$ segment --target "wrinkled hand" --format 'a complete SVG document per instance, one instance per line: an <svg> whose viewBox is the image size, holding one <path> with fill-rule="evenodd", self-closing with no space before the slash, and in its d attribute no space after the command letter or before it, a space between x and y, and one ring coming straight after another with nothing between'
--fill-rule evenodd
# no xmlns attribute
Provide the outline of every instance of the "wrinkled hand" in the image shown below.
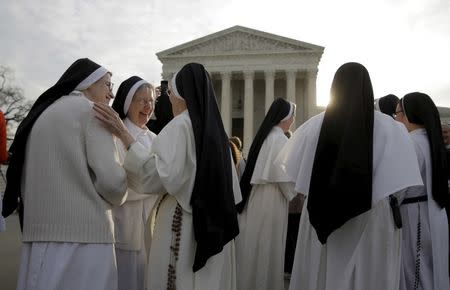
<svg viewBox="0 0 450 290"><path fill-rule="evenodd" d="M94 111L96 112L95 117L103 124L106 129L119 138L127 149L136 141L129 132L120 118L117 112L116 112L108 105L100 103L94 103Z"/></svg>
<svg viewBox="0 0 450 290"><path fill-rule="evenodd" d="M124 134L127 129L120 118L117 112L116 112L109 106L105 104L99 103L94 103L95 117L101 121L105 128L113 134L119 137Z"/></svg>

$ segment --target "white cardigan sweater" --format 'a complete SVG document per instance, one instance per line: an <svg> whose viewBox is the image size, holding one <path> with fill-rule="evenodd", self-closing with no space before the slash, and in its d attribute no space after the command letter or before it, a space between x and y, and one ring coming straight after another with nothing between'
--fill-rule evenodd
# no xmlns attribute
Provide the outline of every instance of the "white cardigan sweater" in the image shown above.
<svg viewBox="0 0 450 290"><path fill-rule="evenodd" d="M117 154L112 135L104 129L94 115L91 102L80 92L75 91L70 94L61 98L47 108L37 120L32 129L27 144L22 183L22 193L24 200L24 219L23 242L35 242L114 243L114 228L110 204L119 205L125 201L127 185L125 169L117 162Z"/></svg>

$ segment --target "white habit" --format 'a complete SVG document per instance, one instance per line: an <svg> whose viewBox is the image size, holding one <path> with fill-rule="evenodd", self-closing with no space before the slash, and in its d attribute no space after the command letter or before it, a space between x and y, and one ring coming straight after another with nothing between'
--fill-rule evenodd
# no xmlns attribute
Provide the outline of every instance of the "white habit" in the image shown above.
<svg viewBox="0 0 450 290"><path fill-rule="evenodd" d="M24 290L79 290L112 290L117 289L117 272L114 248L114 226L111 210L112 204L119 205L126 199L126 172L115 158L116 150L112 134L105 129L94 115L93 104L80 91L74 91L67 96L63 96L47 108L36 121L28 138L22 180L24 212L23 244L17 289Z"/></svg>
<svg viewBox="0 0 450 290"><path fill-rule="evenodd" d="M306 198L300 222L297 244L290 286L291 290L303 289L307 290L318 289L336 290L351 289L398 289L400 281L401 249L401 231L395 227L388 195L395 194L401 201L404 190L410 186L422 184L412 143L405 128L388 116L376 111L374 115L373 142L372 209L348 221L329 236L326 244L322 245L319 241L315 231L309 221ZM298 128L281 153L277 162L283 163L290 179L295 182L295 191L308 196L314 158L324 115L324 112L314 117Z"/></svg>
<svg viewBox="0 0 450 290"><path fill-rule="evenodd" d="M193 267L196 244L194 237L194 233L190 200L196 173L196 156L194 135L188 110L175 117L154 139L150 155L138 141L131 146L126 156L124 164L128 174L128 184L139 193L168 193L156 207L156 220L149 255L147 278L147 289L167 289L169 264L173 264L175 268L175 284L177 289L190 290L197 290L236 289L236 274L234 241L229 242L220 253L210 258L204 267L194 274ZM176 211L181 212L181 224L178 256L178 260L174 256L170 246L176 246L176 233L171 231L173 222ZM238 178L233 166L230 151L230 161L233 178L234 197L236 203L241 202L241 197Z"/></svg>
<svg viewBox="0 0 450 290"><path fill-rule="evenodd" d="M429 200L423 202L403 204L401 210L403 221L403 257L402 270L401 289L405 290L414 289L416 269L417 241L417 228L419 219L421 229L420 233L421 237L420 242L419 261L420 265L419 272L418 289L430 290L435 289L443 290L450 289L449 282L448 259L448 223L445 209L439 207L432 196L432 168L430 147L426 131L425 129L419 129L409 132L414 143L421 173L422 178L425 186L420 186L408 189L405 198L409 198L426 195Z"/></svg>
<svg viewBox="0 0 450 290"><path fill-rule="evenodd" d="M129 188L126 202L121 206L117 206L113 207L113 212L115 231L115 245L118 273L118 290L140 290L145 289L144 285L145 279L145 272L147 261L147 257L144 240L145 227L151 211L157 200L161 196L154 194L141 194L137 193ZM152 141L156 135L147 129L138 127L127 118L124 118L124 124L132 136L138 142L150 153ZM121 141L116 139L118 149L119 160L122 164L125 157L126 151Z"/></svg>
<svg viewBox="0 0 450 290"><path fill-rule="evenodd" d="M293 182L289 182L281 167L273 163L288 139L280 127L274 126L264 141L257 159L251 180L252 187L247 204L239 218L240 233L236 239L236 253L238 290L256 289L261 290L284 289L284 255L286 240L289 202L294 196Z"/></svg>

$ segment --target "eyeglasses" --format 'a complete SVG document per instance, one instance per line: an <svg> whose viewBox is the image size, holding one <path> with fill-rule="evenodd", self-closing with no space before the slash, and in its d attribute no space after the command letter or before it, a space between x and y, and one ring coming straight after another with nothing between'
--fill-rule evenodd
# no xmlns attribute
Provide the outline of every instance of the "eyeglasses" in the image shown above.
<svg viewBox="0 0 450 290"><path fill-rule="evenodd" d="M105 82L105 84L108 88L111 92L112 91L114 86L114 83L110 82Z"/></svg>
<svg viewBox="0 0 450 290"><path fill-rule="evenodd" d="M142 105L143 106L148 105L146 104L153 106L157 103L157 100L156 100L152 98L137 98L132 100Z"/></svg>
<svg viewBox="0 0 450 290"><path fill-rule="evenodd" d="M403 111L401 110L397 111L391 115L393 116L391 117L396 118L397 117L399 113L403 113Z"/></svg>

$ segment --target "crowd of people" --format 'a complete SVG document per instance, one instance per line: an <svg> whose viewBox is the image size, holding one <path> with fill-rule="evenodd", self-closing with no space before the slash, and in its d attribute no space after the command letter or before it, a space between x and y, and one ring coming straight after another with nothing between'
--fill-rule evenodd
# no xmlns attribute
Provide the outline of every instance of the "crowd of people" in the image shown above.
<svg viewBox="0 0 450 290"><path fill-rule="evenodd" d="M110 70L84 57L74 62L54 85L40 96L18 128L9 152L7 179L1 215L7 217L17 210L19 214L23 241L17 289L174 290L284 290L286 240L294 240L293 265L289 290L400 289L449 289L449 230L448 221L450 173L449 168L450 127L441 124L439 113L430 96L419 92L409 93L400 99L391 94L375 101L369 71L360 63L345 63L336 72L330 90L331 100L325 111L313 117L291 132L298 106L282 97L273 101L255 135L247 156L242 153L242 141L225 132L210 75L203 65L196 63L186 64L159 88L138 76L132 76L122 82L114 96ZM293 199L298 200L300 213L297 238L288 237L289 205Z"/></svg>

